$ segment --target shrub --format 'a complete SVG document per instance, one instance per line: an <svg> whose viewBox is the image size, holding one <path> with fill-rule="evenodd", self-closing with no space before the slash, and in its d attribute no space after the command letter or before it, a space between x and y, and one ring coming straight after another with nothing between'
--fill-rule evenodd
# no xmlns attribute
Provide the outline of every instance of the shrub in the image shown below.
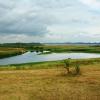
<svg viewBox="0 0 100 100"><path fill-rule="evenodd" d="M70 58L66 59L68 60L64 60L65 66L64 67L67 71L68 75L70 73L70 69L69 71L70 65Z"/></svg>
<svg viewBox="0 0 100 100"><path fill-rule="evenodd" d="M79 63L76 63L75 68L75 74L78 75L80 74L80 67Z"/></svg>

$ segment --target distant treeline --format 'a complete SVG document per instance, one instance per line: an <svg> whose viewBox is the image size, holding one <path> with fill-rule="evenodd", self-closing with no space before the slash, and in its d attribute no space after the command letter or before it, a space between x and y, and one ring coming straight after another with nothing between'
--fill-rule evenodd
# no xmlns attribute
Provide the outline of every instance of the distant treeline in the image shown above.
<svg viewBox="0 0 100 100"><path fill-rule="evenodd" d="M0 47L10 47L13 48L11 47L18 48L30 48L34 46L43 46L43 44L39 43L2 43L4 44L0 44Z"/></svg>
<svg viewBox="0 0 100 100"><path fill-rule="evenodd" d="M44 44L53 45L92 45L97 46L95 45L100 46L100 42L96 43L95 42L93 43L86 42L88 43L80 42L73 42L75 43L71 42L67 42L63 43L46 43Z"/></svg>

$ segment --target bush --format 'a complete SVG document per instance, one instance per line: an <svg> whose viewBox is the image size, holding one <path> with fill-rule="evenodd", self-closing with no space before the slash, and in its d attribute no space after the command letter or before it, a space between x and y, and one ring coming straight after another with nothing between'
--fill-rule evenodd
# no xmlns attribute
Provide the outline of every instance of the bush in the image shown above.
<svg viewBox="0 0 100 100"><path fill-rule="evenodd" d="M70 58L66 59L68 60L64 60L65 66L64 67L67 71L68 75L70 73L70 69L69 71L70 65Z"/></svg>
<svg viewBox="0 0 100 100"><path fill-rule="evenodd" d="M74 64L74 68L73 66L74 70L70 69L70 68L73 64L71 62L71 58L66 59L68 60L64 60L64 65L65 63L64 68L66 69L67 73L67 74L74 75L80 75L81 74L80 70L80 66L79 62L75 62Z"/></svg>
<svg viewBox="0 0 100 100"><path fill-rule="evenodd" d="M76 63L75 68L75 74L78 75L80 74L80 67L79 63Z"/></svg>

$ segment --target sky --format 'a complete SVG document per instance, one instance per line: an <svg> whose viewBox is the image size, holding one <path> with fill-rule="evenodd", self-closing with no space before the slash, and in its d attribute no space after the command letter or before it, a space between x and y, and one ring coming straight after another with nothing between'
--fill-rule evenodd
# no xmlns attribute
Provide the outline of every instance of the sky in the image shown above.
<svg viewBox="0 0 100 100"><path fill-rule="evenodd" d="M61 42L100 42L100 0L0 0L0 43L15 42L48 42L52 43L56 42L60 43Z"/></svg>

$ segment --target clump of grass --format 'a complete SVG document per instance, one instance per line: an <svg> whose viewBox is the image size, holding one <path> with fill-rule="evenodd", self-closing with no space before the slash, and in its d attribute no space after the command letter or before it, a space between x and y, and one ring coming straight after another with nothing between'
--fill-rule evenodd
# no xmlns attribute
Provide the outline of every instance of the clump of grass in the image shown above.
<svg viewBox="0 0 100 100"><path fill-rule="evenodd" d="M79 63L77 62L75 66L75 75L80 75L81 74L80 67Z"/></svg>
<svg viewBox="0 0 100 100"><path fill-rule="evenodd" d="M68 60L64 60L64 64L65 64L64 68L66 69L68 74L71 73L70 68L69 70L70 66L70 60L71 58L66 59Z"/></svg>
<svg viewBox="0 0 100 100"><path fill-rule="evenodd" d="M64 68L66 69L68 76L69 74L72 75L80 75L81 73L80 69L80 65L77 61L74 66L74 71L70 70L73 68L71 68L73 64L71 62L71 58L66 59L68 60L64 60L64 65L65 63Z"/></svg>

